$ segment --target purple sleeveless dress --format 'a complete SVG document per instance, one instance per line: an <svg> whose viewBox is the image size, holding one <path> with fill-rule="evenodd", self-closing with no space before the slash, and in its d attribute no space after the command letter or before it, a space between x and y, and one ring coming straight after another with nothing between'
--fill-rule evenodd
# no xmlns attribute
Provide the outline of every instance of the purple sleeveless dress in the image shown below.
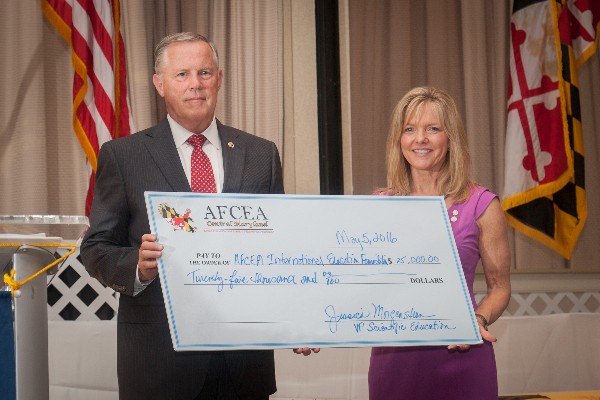
<svg viewBox="0 0 600 400"><path fill-rule="evenodd" d="M497 373L492 343L484 341L481 345L471 346L468 351L450 351L444 346L392 347L372 348L368 378L370 400L394 400L398 399L417 400L498 400ZM451 206L448 211L454 236L472 303L476 307L473 292L473 286L476 266L480 258L479 247L479 230L476 222L496 196L484 187L476 186L467 202Z"/></svg>

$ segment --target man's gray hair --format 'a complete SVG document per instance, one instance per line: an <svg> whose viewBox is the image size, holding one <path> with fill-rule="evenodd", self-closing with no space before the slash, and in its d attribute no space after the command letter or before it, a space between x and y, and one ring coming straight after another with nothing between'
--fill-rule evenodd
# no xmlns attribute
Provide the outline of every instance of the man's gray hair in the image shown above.
<svg viewBox="0 0 600 400"><path fill-rule="evenodd" d="M204 36L193 32L182 32L169 35L163 38L156 47L154 52L155 62L154 69L156 74L159 74L164 64L167 50L170 45L177 42L192 42L201 41L207 43L211 48L213 53L213 57L218 70L219 66L219 59L218 52L214 44Z"/></svg>

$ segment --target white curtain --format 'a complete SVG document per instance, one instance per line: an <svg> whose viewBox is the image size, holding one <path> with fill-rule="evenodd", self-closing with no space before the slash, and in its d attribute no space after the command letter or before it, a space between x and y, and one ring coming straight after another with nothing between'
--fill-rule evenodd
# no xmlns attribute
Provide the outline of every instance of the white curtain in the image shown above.
<svg viewBox="0 0 600 400"><path fill-rule="evenodd" d="M391 111L398 100L410 87L427 84L444 88L456 98L468 129L476 179L500 194L503 184L509 26L511 2L506 0L340 0L342 33L340 37L344 120L344 166L346 194L364 194L385 183L384 145ZM216 115L224 122L277 142L283 158L286 192L318 194L318 163L314 18L314 0L122 0L123 28L126 43L129 93L136 130L151 126L165 115L164 105L152 86L153 47L165 34L189 29L209 36L218 47L225 76ZM0 21L1 68L0 127L0 214L83 214L87 183L86 161L71 128L72 72L69 47L42 15L39 0L4 1ZM589 216L571 262L518 233L512 232L513 266L518 271L600 271L594 252L600 236L600 142L597 138L600 127L600 57L597 53L580 70L580 87L585 150L586 182Z"/></svg>
<svg viewBox="0 0 600 400"><path fill-rule="evenodd" d="M496 193L502 193L504 178L504 144L506 125L506 102L511 1L502 0L419 0L347 0L348 26L348 48L350 107L351 116L347 125L352 146L350 151L352 174L352 193L369 194L375 188L386 184L385 163L385 141L393 108L399 99L412 87L427 85L440 87L450 93L456 100L466 126L472 158L475 179ZM600 236L600 178L600 142L597 137L600 130L600 56L597 52L582 68L579 75L585 152L586 187L589 215L572 259L567 261L553 251L511 229L511 240L514 270L527 272L552 271L600 271L600 265L594 256Z"/></svg>
<svg viewBox="0 0 600 400"><path fill-rule="evenodd" d="M3 54L1 83L4 91L0 99L0 214L60 214L83 215L87 186L88 166L71 127L72 82L73 78L70 48L44 17L38 0L5 1L0 18L0 41ZM165 106L152 85L154 46L165 35L179 31L194 31L205 35L215 42L220 54L221 66L224 70L224 79L216 115L221 121L273 141L283 149L283 2L276 0L234 0L164 1L123 0L121 4L128 68L128 85L134 125L137 130L149 127L165 116Z"/></svg>

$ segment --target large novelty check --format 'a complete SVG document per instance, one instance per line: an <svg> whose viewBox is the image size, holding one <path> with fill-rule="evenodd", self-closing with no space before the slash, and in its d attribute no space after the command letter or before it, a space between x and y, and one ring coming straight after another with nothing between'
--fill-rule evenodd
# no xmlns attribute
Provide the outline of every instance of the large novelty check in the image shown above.
<svg viewBox="0 0 600 400"><path fill-rule="evenodd" d="M442 197L247 195L145 192L151 230L165 247L158 266L174 349L179 351L194 350L325 347L398 346L481 343L481 339Z"/></svg>

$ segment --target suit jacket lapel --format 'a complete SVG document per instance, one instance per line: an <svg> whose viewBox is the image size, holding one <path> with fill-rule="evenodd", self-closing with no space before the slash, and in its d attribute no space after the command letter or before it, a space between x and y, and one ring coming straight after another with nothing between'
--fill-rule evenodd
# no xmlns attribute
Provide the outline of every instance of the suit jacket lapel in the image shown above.
<svg viewBox="0 0 600 400"><path fill-rule="evenodd" d="M217 119L217 126L221 141L224 170L224 182L222 192L227 193L235 193L240 191L242 175L246 150L244 143L239 140L237 140L239 135L237 131L229 127L222 125Z"/></svg>
<svg viewBox="0 0 600 400"><path fill-rule="evenodd" d="M189 192L191 190L181 163L167 119L165 117L157 126L146 133L147 137L145 141L146 147L156 163L157 166L174 191L179 192Z"/></svg>

